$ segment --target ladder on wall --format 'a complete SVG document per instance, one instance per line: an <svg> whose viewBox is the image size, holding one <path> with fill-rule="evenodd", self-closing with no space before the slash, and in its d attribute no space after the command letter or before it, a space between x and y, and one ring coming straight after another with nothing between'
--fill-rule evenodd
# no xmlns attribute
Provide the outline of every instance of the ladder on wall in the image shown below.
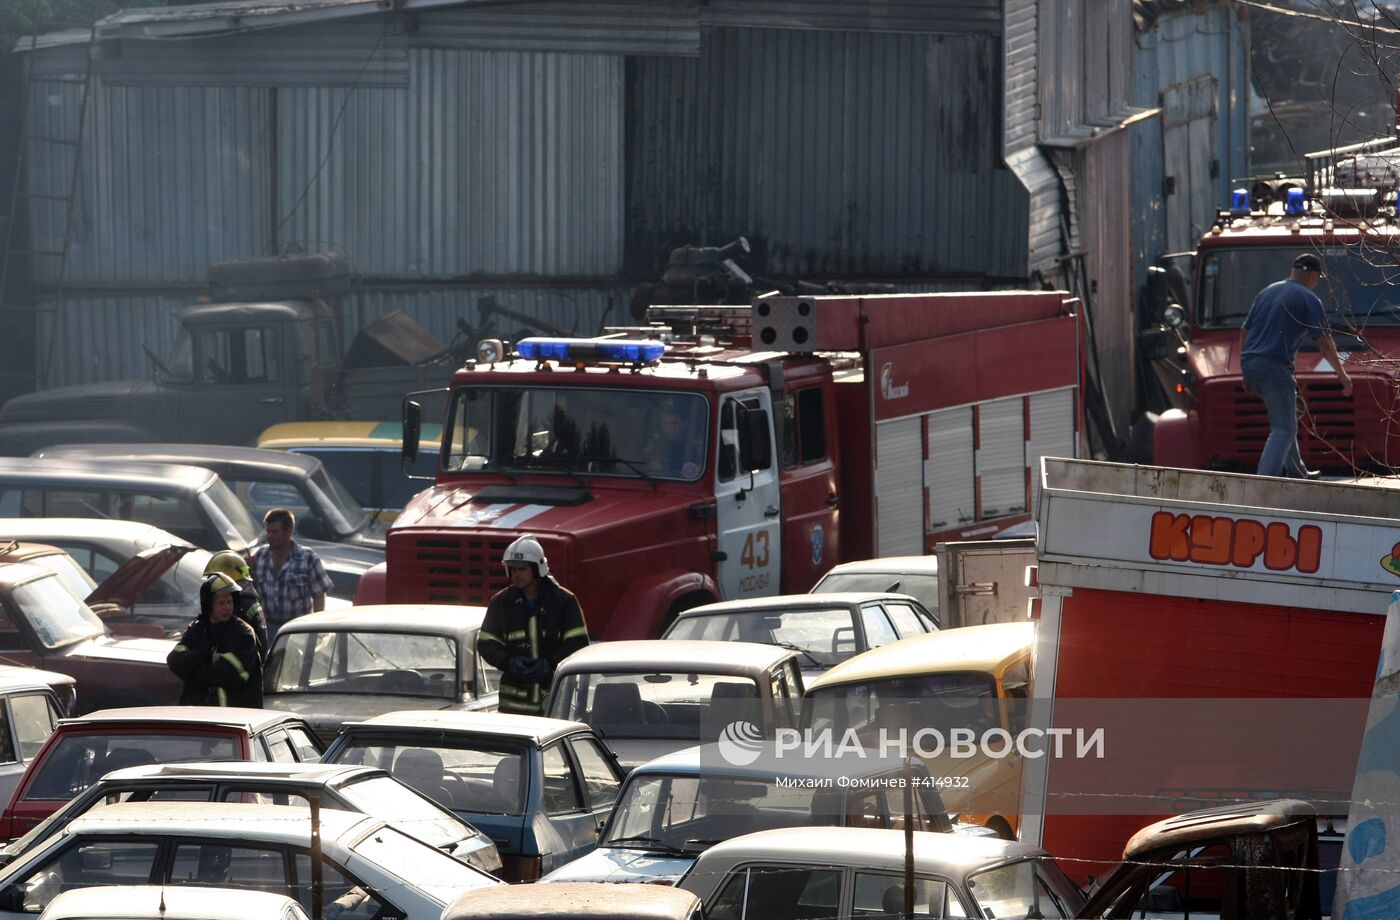
<svg viewBox="0 0 1400 920"><path fill-rule="evenodd" d="M75 206L80 187L81 159L91 96L99 10L95 1L81 73L36 73L35 57L39 49L39 19L36 15L22 68L20 127L5 241L0 256L0 327L13 331L0 342L0 400L34 389L39 382L46 382L61 331L59 321L74 227ZM54 90L60 91L80 86L76 122L71 131L36 132L32 108L36 94ZM41 278L50 286L46 293L55 306L46 360L38 367L38 310L31 292ZM58 163L49 170L65 179L59 188L36 189L30 165L37 162ZM44 248L36 243L35 227L58 228L47 235ZM17 284L16 277L22 263L29 285Z"/></svg>

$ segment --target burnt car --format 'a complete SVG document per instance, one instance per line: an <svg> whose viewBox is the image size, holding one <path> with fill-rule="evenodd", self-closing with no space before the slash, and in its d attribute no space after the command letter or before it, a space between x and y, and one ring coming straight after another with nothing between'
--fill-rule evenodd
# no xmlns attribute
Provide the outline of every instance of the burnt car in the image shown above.
<svg viewBox="0 0 1400 920"><path fill-rule="evenodd" d="M289 621L279 629L264 669L264 706L303 715L325 739L333 739L346 721L362 720L389 711L403 709L494 709L498 674L481 660L475 648L485 608L447 605L381 605L313 613Z"/></svg>
<svg viewBox="0 0 1400 920"><path fill-rule="evenodd" d="M229 707L192 707L170 706L98 711L82 717L61 721L29 766L15 790L0 821L0 837L11 838L24 834L103 776L118 769L149 764L218 761L318 762L324 746L303 721L285 713Z"/></svg>
<svg viewBox="0 0 1400 920"><path fill-rule="evenodd" d="M29 563L0 564L0 656L11 663L59 672L75 679L79 686L78 711L125 706L172 704L178 699L182 685L165 664L175 642L162 638L125 638L116 636L82 599L73 596L52 571Z"/></svg>

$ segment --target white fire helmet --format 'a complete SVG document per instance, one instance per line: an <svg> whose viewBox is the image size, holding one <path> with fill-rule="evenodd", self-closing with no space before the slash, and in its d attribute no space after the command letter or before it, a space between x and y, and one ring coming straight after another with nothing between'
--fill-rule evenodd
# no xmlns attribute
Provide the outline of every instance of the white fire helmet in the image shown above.
<svg viewBox="0 0 1400 920"><path fill-rule="evenodd" d="M509 566L514 564L533 563L536 567L538 576L542 578L549 575L549 566L540 543L533 535L525 534L518 538L507 547L503 559L503 564Z"/></svg>

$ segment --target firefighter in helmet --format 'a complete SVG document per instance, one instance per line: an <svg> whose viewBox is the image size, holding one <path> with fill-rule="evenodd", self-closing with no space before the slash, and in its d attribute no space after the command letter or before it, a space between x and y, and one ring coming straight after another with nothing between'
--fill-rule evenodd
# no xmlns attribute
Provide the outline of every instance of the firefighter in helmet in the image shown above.
<svg viewBox="0 0 1400 920"><path fill-rule="evenodd" d="M589 644L588 632L577 598L549 575L549 566L540 543L528 533L515 540L506 550L503 559L510 585L491 598L478 638L478 651L484 660L502 672L499 707L501 712L542 715L556 667L569 655Z"/></svg>
<svg viewBox="0 0 1400 920"><path fill-rule="evenodd" d="M168 667L185 685L178 702L182 705L236 706L260 708L262 704L262 674L255 635L252 628L234 614L239 587L233 577L215 572L205 579L200 588L200 614L190 625L167 658Z"/></svg>
<svg viewBox="0 0 1400 920"><path fill-rule="evenodd" d="M268 632L266 618L246 560L236 551L225 550L212 554L202 574L207 577L217 573L227 575L237 583L238 589L235 611L235 615L251 627L257 639L259 661L265 662L268 652Z"/></svg>

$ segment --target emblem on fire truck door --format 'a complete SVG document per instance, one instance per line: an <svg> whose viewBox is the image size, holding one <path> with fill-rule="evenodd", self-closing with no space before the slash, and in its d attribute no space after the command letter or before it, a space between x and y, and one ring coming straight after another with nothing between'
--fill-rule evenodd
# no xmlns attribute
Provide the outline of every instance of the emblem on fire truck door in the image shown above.
<svg viewBox="0 0 1400 920"><path fill-rule="evenodd" d="M820 524L813 526L811 533L811 558L814 566L820 566L824 553L824 545L825 539L824 530Z"/></svg>
<svg viewBox="0 0 1400 920"><path fill-rule="evenodd" d="M908 397L910 388L908 383L896 384L893 379L893 368L891 363L885 363L882 367L880 374L880 382L881 394L886 401Z"/></svg>

